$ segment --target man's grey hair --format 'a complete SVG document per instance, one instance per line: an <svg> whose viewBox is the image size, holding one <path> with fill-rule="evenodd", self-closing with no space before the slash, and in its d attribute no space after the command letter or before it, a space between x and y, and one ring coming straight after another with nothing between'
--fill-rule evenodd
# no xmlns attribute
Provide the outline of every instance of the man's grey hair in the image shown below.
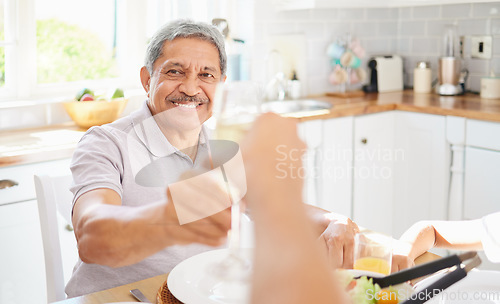
<svg viewBox="0 0 500 304"><path fill-rule="evenodd" d="M189 20L177 20L165 25L156 32L152 38L147 48L145 60L145 65L150 74L152 75L154 62L162 55L162 50L163 46L166 41L172 41L177 38L195 38L210 42L216 47L219 53L219 56L221 75L224 76L227 68L227 57L225 49L224 37L216 27L206 23L196 22Z"/></svg>

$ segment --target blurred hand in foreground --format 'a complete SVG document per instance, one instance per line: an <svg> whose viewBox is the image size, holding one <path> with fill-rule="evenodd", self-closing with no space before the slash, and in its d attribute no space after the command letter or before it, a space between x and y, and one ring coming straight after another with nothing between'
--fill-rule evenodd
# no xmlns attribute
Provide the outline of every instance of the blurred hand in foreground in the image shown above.
<svg viewBox="0 0 500 304"><path fill-rule="evenodd" d="M328 266L328 261L317 241L317 236L302 200L303 180L291 174L290 168L302 167L301 158L306 146L297 136L297 120L282 118L276 114L265 113L258 118L242 145L242 150L247 179L248 191L245 197L255 221L255 254L251 298L252 303L284 303L288 304L299 303L347 303L344 293Z"/></svg>

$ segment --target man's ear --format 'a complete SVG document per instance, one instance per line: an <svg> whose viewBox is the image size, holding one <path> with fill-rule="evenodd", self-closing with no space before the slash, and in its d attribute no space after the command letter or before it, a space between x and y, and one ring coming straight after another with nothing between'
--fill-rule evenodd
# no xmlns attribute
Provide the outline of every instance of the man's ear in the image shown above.
<svg viewBox="0 0 500 304"><path fill-rule="evenodd" d="M149 97L150 83L151 77L149 72L145 66L143 66L140 71L140 76L142 85Z"/></svg>
<svg viewBox="0 0 500 304"><path fill-rule="evenodd" d="M222 82L225 82L227 78L227 74L226 76L225 74L222 80Z"/></svg>

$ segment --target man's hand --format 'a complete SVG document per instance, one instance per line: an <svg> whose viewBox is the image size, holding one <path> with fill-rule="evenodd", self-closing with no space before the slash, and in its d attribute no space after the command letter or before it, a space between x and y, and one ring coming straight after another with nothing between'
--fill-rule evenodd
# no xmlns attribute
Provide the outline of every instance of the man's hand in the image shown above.
<svg viewBox="0 0 500 304"><path fill-rule="evenodd" d="M231 201L227 189L227 185L224 180L219 168L210 171L202 172L190 171L183 174L179 182L169 185L167 192L168 200L165 212L165 228L173 243L174 244L187 244L195 242L213 246L222 245L226 238L227 233L230 228L230 223L231 219L230 208ZM233 189L234 193L239 189Z"/></svg>
<svg viewBox="0 0 500 304"><path fill-rule="evenodd" d="M328 256L328 259L332 268L353 268L354 248L354 235L359 232L358 226L350 219L344 216L329 214L328 215L330 222L324 232L320 235L319 240L320 243L325 250Z"/></svg>
<svg viewBox="0 0 500 304"><path fill-rule="evenodd" d="M174 204L169 201L166 206L165 219L164 226L172 245L184 245L192 243L198 243L213 246L221 246L226 240L227 233L230 228L230 209L227 208L217 213L186 224L180 224ZM203 201L198 201L199 204L203 204Z"/></svg>

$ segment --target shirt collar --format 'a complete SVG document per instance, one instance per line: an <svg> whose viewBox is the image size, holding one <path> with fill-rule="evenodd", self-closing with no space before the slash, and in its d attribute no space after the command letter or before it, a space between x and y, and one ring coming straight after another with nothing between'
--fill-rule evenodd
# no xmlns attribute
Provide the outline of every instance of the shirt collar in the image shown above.
<svg viewBox="0 0 500 304"><path fill-rule="evenodd" d="M135 132L137 136L152 155L159 157L167 156L175 153L179 150L171 144L161 131L150 111L146 101L144 102L141 108L135 114L132 118L133 126ZM202 124L198 145L206 145L208 138L207 132L205 126Z"/></svg>

